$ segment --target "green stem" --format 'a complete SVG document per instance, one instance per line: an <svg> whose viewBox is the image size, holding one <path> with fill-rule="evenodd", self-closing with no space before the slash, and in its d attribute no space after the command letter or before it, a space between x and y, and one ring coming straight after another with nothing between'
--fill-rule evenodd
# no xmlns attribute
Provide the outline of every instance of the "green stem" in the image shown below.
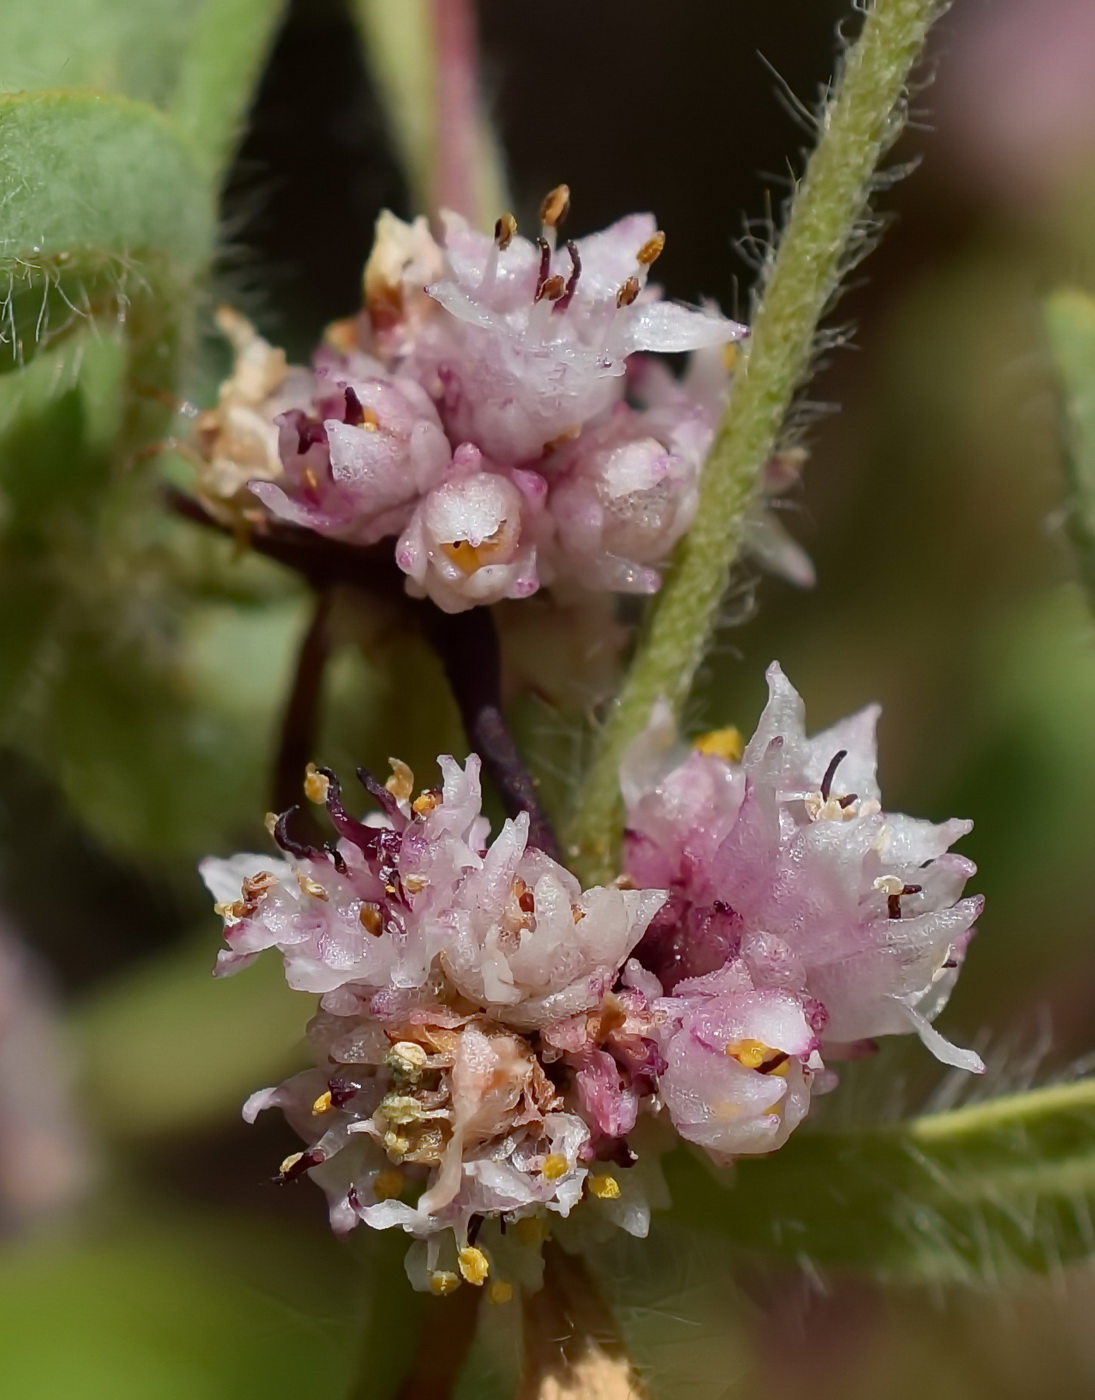
<svg viewBox="0 0 1095 1400"><path fill-rule="evenodd" d="M793 198L778 252L769 262L745 358L706 463L695 521L652 608L632 666L603 730L597 754L579 798L567 841L567 855L586 882L602 882L614 875L621 824L618 770L626 745L647 725L653 704L664 696L679 714L704 655L732 566L738 556L763 467L776 447L789 407L810 370L818 325L861 241L863 218L879 161L904 126L906 85L932 22L945 6L942 0L874 0L819 125L820 138Z"/></svg>

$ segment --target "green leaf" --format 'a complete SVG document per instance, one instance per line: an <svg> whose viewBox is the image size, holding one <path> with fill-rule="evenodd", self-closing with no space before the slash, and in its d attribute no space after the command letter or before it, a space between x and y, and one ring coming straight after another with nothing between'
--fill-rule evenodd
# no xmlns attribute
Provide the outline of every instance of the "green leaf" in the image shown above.
<svg viewBox="0 0 1095 1400"><path fill-rule="evenodd" d="M865 1270L897 1278L985 1282L1015 1269L1041 1271L1095 1254L1095 1079L1087 1079L915 1119L901 1126L843 1134L801 1133L771 1157L739 1160L732 1174L717 1173L691 1154L678 1151L665 1165L677 1218L727 1236L739 1250L825 1267Z"/></svg>
<svg viewBox="0 0 1095 1400"><path fill-rule="evenodd" d="M37 1241L9 1249L0 1265L0 1367L6 1395L96 1400L269 1400L275 1396L326 1397L345 1393L357 1289L346 1268L345 1253L279 1228L244 1226L234 1219L217 1223L198 1217L155 1224L130 1213L124 1223L85 1242Z"/></svg>
<svg viewBox="0 0 1095 1400"><path fill-rule="evenodd" d="M131 386L152 400L173 389L177 359L192 318L193 283L211 255L215 226L211 196L198 164L162 115L141 103L89 93L55 92L0 98L0 195L5 213L0 240L0 369L11 370L91 322L122 328L131 349Z"/></svg>
<svg viewBox="0 0 1095 1400"><path fill-rule="evenodd" d="M1067 523L1081 576L1090 598L1095 601L1095 299L1078 289L1061 289L1048 298L1045 305L1045 320L1052 355L1062 391L1064 454L1068 495Z"/></svg>
<svg viewBox="0 0 1095 1400"><path fill-rule="evenodd" d="M211 917L208 928L185 945L111 983L75 1014L75 1031L82 1053L84 1089L91 1112L104 1130L121 1139L192 1129L237 1113L244 1099L255 1090L280 1081L308 1061L302 1037L315 1007L314 999L286 987L280 958L274 953L227 980L211 977L219 936Z"/></svg>
<svg viewBox="0 0 1095 1400"><path fill-rule="evenodd" d="M169 113L216 175L232 153L242 120L284 10L287 0L206 0L188 34Z"/></svg>
<svg viewBox="0 0 1095 1400"><path fill-rule="evenodd" d="M285 6L285 0L143 0L136 6L129 0L6 0L0 11L0 53L4 53L0 90L12 92L59 87L80 87L134 99L168 110L215 175L224 164Z"/></svg>

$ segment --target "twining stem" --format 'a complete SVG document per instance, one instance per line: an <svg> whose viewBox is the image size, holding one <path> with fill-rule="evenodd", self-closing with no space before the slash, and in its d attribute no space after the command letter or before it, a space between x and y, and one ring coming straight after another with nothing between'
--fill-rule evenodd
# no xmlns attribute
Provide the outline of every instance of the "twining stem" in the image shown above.
<svg viewBox="0 0 1095 1400"><path fill-rule="evenodd" d="M479 606L458 614L447 614L427 603L422 613L426 634L442 661L472 749L479 754L510 816L526 810L530 818L529 837L531 844L557 858L557 845L552 827L541 806L536 787L503 716L501 700L501 660L499 643L491 609Z"/></svg>
<svg viewBox="0 0 1095 1400"><path fill-rule="evenodd" d="M250 536L249 547L304 576L320 596L316 615L303 643L292 694L288 703L276 771L278 812L298 801L302 771L309 758L328 643L326 597L337 586L351 587L399 603L406 611L409 625L419 624L440 658L462 718L469 744L480 756L509 816L526 810L530 819L529 840L547 853L557 857L558 845L531 775L518 750L502 711L500 648L491 610L481 606L456 615L445 614L429 601L409 599L403 589L404 579L388 554L382 554L293 526L273 522ZM232 530L209 514L199 501L176 488L168 488L165 501L174 514L227 536Z"/></svg>
<svg viewBox="0 0 1095 1400"><path fill-rule="evenodd" d="M274 771L272 810L279 814L300 802L301 787L307 762L316 760L314 748L317 737L324 674L331 647L330 617L333 594L327 590L317 593L312 617L301 643L293 684L285 707Z"/></svg>
<svg viewBox="0 0 1095 1400"><path fill-rule="evenodd" d="M632 667L603 728L596 757L580 793L566 843L566 855L588 884L611 878L621 829L618 769L626 745L647 724L654 702L664 696L679 714L705 653L732 567L740 551L748 513L794 397L809 373L819 324L861 239L862 223L878 163L904 125L906 85L932 22L946 6L944 0L873 0L858 40L848 53L833 94L819 122L820 137L792 199L784 233L765 273L748 346L705 466L695 521L651 610Z"/></svg>

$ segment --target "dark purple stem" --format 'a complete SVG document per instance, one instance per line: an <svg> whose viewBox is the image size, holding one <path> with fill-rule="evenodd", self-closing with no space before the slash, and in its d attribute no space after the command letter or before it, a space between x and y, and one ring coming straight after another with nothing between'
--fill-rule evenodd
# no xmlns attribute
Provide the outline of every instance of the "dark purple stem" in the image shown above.
<svg viewBox="0 0 1095 1400"><path fill-rule="evenodd" d="M274 812L281 813L299 802L306 764L314 759L324 675L331 648L330 618L332 598L331 592L325 589L317 594L312 618L301 644L292 688L285 709L275 763L272 799Z"/></svg>
<svg viewBox="0 0 1095 1400"><path fill-rule="evenodd" d="M455 698L470 745L480 755L510 817L526 810L530 820L529 841L558 860L558 845L549 821L542 809L533 779L522 759L501 710L501 652L491 609L479 606L454 615L427 605L424 611L425 633L440 657Z"/></svg>
<svg viewBox="0 0 1095 1400"><path fill-rule="evenodd" d="M417 618L428 640L440 656L472 748L479 754L509 816L528 811L531 843L558 859L558 846L551 825L542 809L532 776L522 759L502 713L500 648L491 610L480 606L459 614L445 614L430 602L408 599L403 590L403 578L392 562L390 551L372 551L293 526L266 522L249 537L250 548L300 573L322 595L341 584L398 600ZM296 802L310 743L326 654L326 615L321 602L303 645L278 761L278 793L288 793L287 806ZM211 516L197 500L172 487L167 492L168 505L177 515L230 536L231 529ZM311 703L311 728L304 727Z"/></svg>

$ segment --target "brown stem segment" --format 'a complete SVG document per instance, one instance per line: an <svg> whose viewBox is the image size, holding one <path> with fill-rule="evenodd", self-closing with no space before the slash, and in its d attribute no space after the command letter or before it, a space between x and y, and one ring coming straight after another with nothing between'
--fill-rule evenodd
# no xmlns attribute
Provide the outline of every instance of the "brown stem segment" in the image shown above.
<svg viewBox="0 0 1095 1400"><path fill-rule="evenodd" d="M516 1400L647 1400L647 1391L630 1362L614 1318L581 1256L566 1253L554 1240L545 1245L544 1288L524 1299L524 1365Z"/></svg>

